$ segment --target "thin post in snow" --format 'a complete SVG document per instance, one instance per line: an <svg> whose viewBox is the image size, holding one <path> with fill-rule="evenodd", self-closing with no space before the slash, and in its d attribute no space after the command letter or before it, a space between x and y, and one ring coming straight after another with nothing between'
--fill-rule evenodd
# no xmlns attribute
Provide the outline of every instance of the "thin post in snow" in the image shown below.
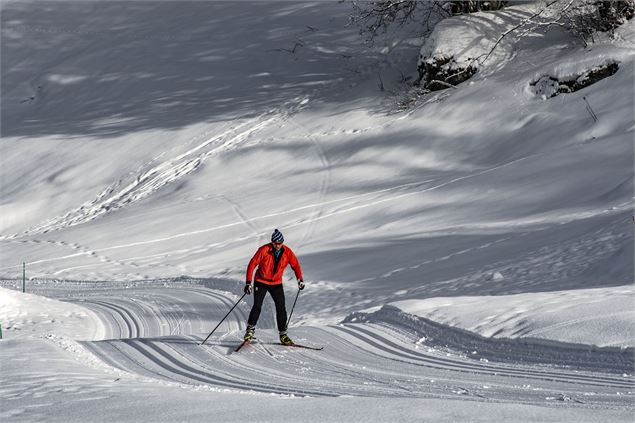
<svg viewBox="0 0 635 423"><path fill-rule="evenodd" d="M594 121L595 122L599 121L597 116L591 107L586 97L587 96L583 96L583 100L585 101L586 105L586 109L591 116Z"/></svg>
<svg viewBox="0 0 635 423"><path fill-rule="evenodd" d="M22 292L25 293L26 275L25 262L23 262L23 267L22 284Z"/></svg>

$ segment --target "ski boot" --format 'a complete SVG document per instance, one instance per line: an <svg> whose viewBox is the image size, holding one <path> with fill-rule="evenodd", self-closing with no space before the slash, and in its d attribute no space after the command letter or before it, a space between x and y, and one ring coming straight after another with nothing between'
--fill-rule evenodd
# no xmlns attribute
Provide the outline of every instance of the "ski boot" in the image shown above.
<svg viewBox="0 0 635 423"><path fill-rule="evenodd" d="M248 324L243 340L246 341L250 341L254 338L255 334L255 326L249 325Z"/></svg>
<svg viewBox="0 0 635 423"><path fill-rule="evenodd" d="M294 345L294 343L291 339L287 334L286 332L280 334L280 343L287 346Z"/></svg>

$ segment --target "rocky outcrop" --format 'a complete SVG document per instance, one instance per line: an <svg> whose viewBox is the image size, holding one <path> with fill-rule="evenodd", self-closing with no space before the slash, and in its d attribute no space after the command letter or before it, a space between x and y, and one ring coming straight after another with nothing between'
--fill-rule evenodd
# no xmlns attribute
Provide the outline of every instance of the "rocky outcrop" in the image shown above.
<svg viewBox="0 0 635 423"><path fill-rule="evenodd" d="M592 68L580 74L571 76L566 78L557 78L549 75L545 75L530 83L530 86L535 95L546 99L551 98L563 93L571 93L580 90L614 74L618 71L619 67L617 62L613 62Z"/></svg>

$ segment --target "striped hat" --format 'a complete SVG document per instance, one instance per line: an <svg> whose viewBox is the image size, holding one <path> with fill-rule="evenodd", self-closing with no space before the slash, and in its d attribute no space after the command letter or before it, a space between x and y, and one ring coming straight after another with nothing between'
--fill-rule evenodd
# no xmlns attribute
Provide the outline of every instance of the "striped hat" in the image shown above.
<svg viewBox="0 0 635 423"><path fill-rule="evenodd" d="M281 232L277 229L275 229L271 237L271 241L277 243L282 243L284 242L284 238Z"/></svg>

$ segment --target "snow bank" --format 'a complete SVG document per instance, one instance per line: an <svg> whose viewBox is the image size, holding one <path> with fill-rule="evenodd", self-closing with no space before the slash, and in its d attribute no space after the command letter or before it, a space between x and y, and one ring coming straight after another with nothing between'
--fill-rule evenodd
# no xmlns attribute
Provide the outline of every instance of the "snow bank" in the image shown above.
<svg viewBox="0 0 635 423"><path fill-rule="evenodd" d="M503 338L537 338L555 341L604 346L635 347L635 287L631 285L606 288L519 294L515 295L447 297L398 301L390 304L406 313L422 317L443 324L465 329L486 337Z"/></svg>
<svg viewBox="0 0 635 423"><path fill-rule="evenodd" d="M520 6L506 9L495 13L481 12L444 19L436 25L432 33L426 40L421 49L418 64L420 76L426 80L435 79L445 80L447 76L454 78L446 81L455 84L459 83L468 78L479 68L485 65L493 69L501 65L512 56L513 41L509 38L503 38L499 40L499 36L518 24L520 17L519 11L523 10L528 6ZM454 74L458 73L463 75L457 79Z"/></svg>
<svg viewBox="0 0 635 423"><path fill-rule="evenodd" d="M0 322L3 332L3 339L30 337L40 337L50 333L61 336L79 340L88 340L103 338L104 328L98 317L91 311L78 305L55 300L37 295L0 288Z"/></svg>

